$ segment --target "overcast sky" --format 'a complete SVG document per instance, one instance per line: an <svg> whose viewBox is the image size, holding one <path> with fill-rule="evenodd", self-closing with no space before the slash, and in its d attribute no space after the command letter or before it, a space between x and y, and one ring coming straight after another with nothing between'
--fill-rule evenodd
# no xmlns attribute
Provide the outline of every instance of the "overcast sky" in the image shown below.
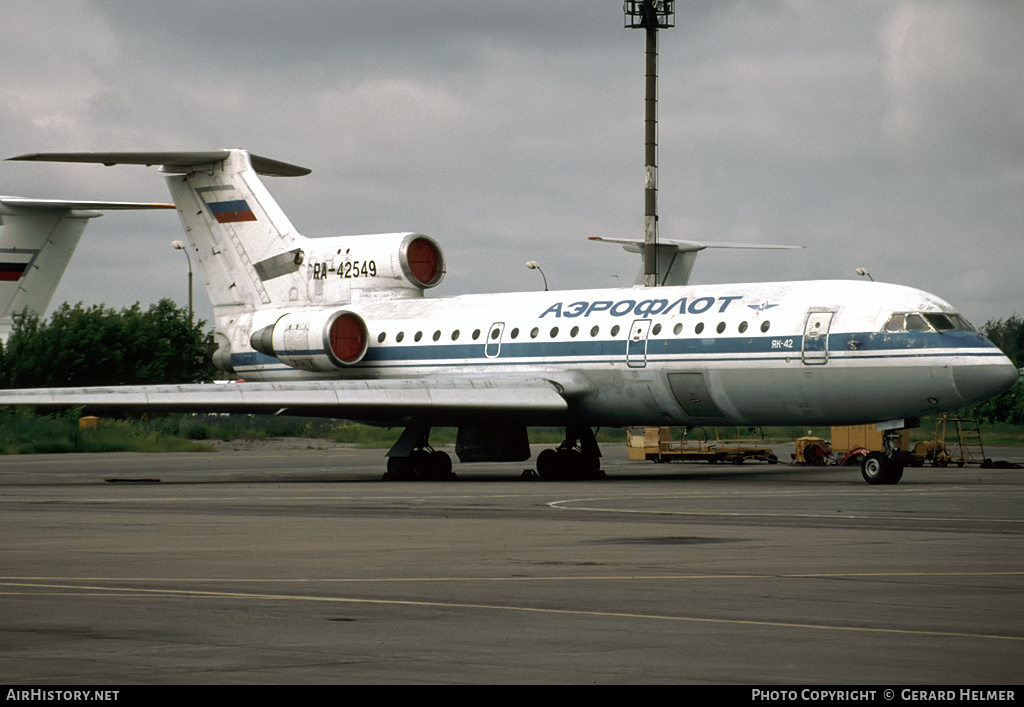
<svg viewBox="0 0 1024 707"><path fill-rule="evenodd" d="M235 146L314 170L304 178L266 178L267 185L301 233L312 236L416 230L432 235L445 249L449 275L432 295L540 289L540 275L525 268L526 259L539 260L554 290L631 283L640 261L616 246L589 243L586 236L643 237L643 31L623 28L622 0L401 0L381 1L4 0L0 31L0 157L40 151L206 149ZM919 287L949 300L976 324L1024 312L1024 1L679 0L675 28L660 33L660 235L665 238L799 244L804 251L710 251L699 257L692 283L855 277L859 265L881 280ZM174 212L111 213L91 223L54 300L123 306L168 297L186 303L185 257L169 245L183 235ZM162 178L155 169L0 162L0 193L27 197L168 201ZM197 276L197 309L211 316Z"/></svg>

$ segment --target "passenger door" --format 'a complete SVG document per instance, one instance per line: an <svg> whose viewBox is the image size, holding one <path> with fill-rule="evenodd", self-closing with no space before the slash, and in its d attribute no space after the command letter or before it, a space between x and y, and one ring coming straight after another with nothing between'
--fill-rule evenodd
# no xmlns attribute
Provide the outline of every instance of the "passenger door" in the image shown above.
<svg viewBox="0 0 1024 707"><path fill-rule="evenodd" d="M826 364L828 360L828 348L829 330L835 314L835 310L810 310L807 315L802 342L802 360L805 365L819 365Z"/></svg>
<svg viewBox="0 0 1024 707"><path fill-rule="evenodd" d="M635 320L631 325L627 342L627 346L626 359L628 367L641 368L646 366L647 339L651 324L650 320L643 319L641 320Z"/></svg>

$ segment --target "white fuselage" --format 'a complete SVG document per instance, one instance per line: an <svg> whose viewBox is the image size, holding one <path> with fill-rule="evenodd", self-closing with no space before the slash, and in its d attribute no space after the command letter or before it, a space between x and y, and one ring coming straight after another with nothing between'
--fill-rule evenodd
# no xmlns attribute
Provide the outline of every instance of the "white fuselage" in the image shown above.
<svg viewBox="0 0 1024 707"><path fill-rule="evenodd" d="M884 331L886 321L899 312L955 314L952 306L928 293L902 286L858 281L812 281L473 295L445 298L371 300L333 307L357 314L366 324L369 345L360 361L330 373L304 371L259 353L248 348L247 334L280 318L288 309L266 310L243 316L231 315L232 363L238 376L246 380L381 379L536 376L556 382L571 402L568 415L532 423L564 423L568 418L593 425L758 424L849 424L918 417L978 402L1005 388L1018 372L994 345L973 329ZM227 322L218 317L219 330L228 330ZM310 361L320 352L310 349Z"/></svg>

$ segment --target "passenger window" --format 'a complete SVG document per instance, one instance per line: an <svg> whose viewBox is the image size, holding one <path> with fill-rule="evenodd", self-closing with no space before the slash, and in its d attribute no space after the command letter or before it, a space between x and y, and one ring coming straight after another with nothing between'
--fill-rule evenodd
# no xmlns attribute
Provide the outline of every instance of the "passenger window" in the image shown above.
<svg viewBox="0 0 1024 707"><path fill-rule="evenodd" d="M769 330L770 326L770 321L766 320L761 324L760 329L762 333L765 333Z"/></svg>
<svg viewBox="0 0 1024 707"><path fill-rule="evenodd" d="M396 342L402 342L404 339L404 332L399 332L396 336Z"/></svg>
<svg viewBox="0 0 1024 707"><path fill-rule="evenodd" d="M694 332L698 335L702 333L704 329L704 323L702 322L698 322L695 327Z"/></svg>
<svg viewBox="0 0 1024 707"><path fill-rule="evenodd" d="M472 335L472 338L474 341L479 339L479 338L481 334L481 330L479 329L475 329Z"/></svg>
<svg viewBox="0 0 1024 707"><path fill-rule="evenodd" d="M378 343L382 343L384 342L386 338L386 333L382 332L378 335L377 339Z"/></svg>
<svg viewBox="0 0 1024 707"><path fill-rule="evenodd" d="M434 342L439 341L439 340L441 336L441 330L436 330L432 338Z"/></svg>
<svg viewBox="0 0 1024 707"><path fill-rule="evenodd" d="M620 326L618 325L614 325L610 333L612 337L614 337L618 335L620 331Z"/></svg>
<svg viewBox="0 0 1024 707"><path fill-rule="evenodd" d="M518 337L519 333L519 329L517 328L513 328L510 335L511 339L515 339Z"/></svg>
<svg viewBox="0 0 1024 707"><path fill-rule="evenodd" d="M559 332L559 328L557 327L553 327L550 331L550 336L551 338L555 338Z"/></svg>
<svg viewBox="0 0 1024 707"><path fill-rule="evenodd" d="M726 326L725 322L721 322L717 325L716 330L718 334L719 334L723 333L726 327Z"/></svg>
<svg viewBox="0 0 1024 707"><path fill-rule="evenodd" d="M744 321L739 324L738 329L739 333L743 333L747 330L748 326L748 322Z"/></svg>
<svg viewBox="0 0 1024 707"><path fill-rule="evenodd" d="M451 335L451 339L452 341L456 341L459 337L460 335L460 331L458 330L454 330Z"/></svg>
<svg viewBox="0 0 1024 707"><path fill-rule="evenodd" d="M677 335L681 334L683 327L681 323L677 323L674 327L672 332L676 335Z"/></svg>
<svg viewBox="0 0 1024 707"><path fill-rule="evenodd" d="M539 332L539 328L535 327L531 330L530 335L531 338L535 338L538 336Z"/></svg>
<svg viewBox="0 0 1024 707"><path fill-rule="evenodd" d="M657 335L661 332L662 328L662 326L660 323L656 323L652 329L652 331L653 335Z"/></svg>
<svg viewBox="0 0 1024 707"><path fill-rule="evenodd" d="M570 335L573 339L574 338L578 335L579 331L579 327L578 326L574 326L570 331Z"/></svg>
<svg viewBox="0 0 1024 707"><path fill-rule="evenodd" d="M414 339L417 343L421 340L422 336L422 332L418 332L414 335Z"/></svg>
<svg viewBox="0 0 1024 707"><path fill-rule="evenodd" d="M590 334L592 338L597 336L599 332L599 328L598 326L594 326L591 330Z"/></svg>

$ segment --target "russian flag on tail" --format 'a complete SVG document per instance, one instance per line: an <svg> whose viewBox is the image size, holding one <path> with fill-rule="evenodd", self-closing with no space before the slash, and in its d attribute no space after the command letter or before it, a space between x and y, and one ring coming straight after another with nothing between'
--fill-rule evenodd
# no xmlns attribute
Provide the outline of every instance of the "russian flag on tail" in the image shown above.
<svg viewBox="0 0 1024 707"><path fill-rule="evenodd" d="M212 216L220 223L228 223L258 221L256 216L246 201L237 190L231 186L202 189L196 189L202 196Z"/></svg>
<svg viewBox="0 0 1024 707"><path fill-rule="evenodd" d="M0 249L0 282L19 280L38 253L38 250L8 249Z"/></svg>

